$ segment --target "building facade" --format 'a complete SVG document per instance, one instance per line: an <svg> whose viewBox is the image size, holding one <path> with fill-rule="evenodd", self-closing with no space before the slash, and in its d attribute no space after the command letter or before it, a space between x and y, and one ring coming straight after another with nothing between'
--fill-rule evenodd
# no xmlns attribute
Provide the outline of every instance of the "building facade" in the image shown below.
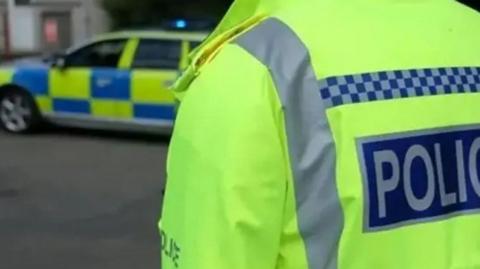
<svg viewBox="0 0 480 269"><path fill-rule="evenodd" d="M13 54L23 55L32 54L46 54L65 49L94 35L108 31L109 27L109 22L107 14L99 7L99 0L16 0L17 4L14 9L12 22L7 24L7 0L0 0L0 50L4 55L8 50Z"/></svg>

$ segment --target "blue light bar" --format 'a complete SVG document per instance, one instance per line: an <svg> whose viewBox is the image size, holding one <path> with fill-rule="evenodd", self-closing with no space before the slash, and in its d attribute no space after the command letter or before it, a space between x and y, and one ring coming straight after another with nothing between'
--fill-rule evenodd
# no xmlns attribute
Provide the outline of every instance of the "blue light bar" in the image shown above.
<svg viewBox="0 0 480 269"><path fill-rule="evenodd" d="M187 22L184 20L176 20L175 23L175 27L179 29L185 29L187 26Z"/></svg>

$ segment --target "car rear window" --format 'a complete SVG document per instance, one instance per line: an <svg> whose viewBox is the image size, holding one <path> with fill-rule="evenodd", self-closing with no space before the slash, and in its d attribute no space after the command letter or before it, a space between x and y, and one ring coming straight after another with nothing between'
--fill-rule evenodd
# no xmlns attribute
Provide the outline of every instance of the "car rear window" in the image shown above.
<svg viewBox="0 0 480 269"><path fill-rule="evenodd" d="M177 40L163 40L145 39L141 39L132 64L133 68L163 69L178 69L180 60L181 50L181 41Z"/></svg>

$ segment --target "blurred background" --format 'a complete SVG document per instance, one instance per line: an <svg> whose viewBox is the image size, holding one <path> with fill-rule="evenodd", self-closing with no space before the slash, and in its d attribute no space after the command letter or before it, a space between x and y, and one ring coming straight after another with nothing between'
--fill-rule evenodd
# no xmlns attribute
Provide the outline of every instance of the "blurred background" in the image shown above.
<svg viewBox="0 0 480 269"><path fill-rule="evenodd" d="M230 0L0 0L0 126L5 130L0 132L0 269L129 269L160 269L161 240L157 229L166 172L165 166L171 129L174 119L175 102L168 88L188 61L188 53L203 40L218 22L231 4ZM41 117L49 123L32 134L28 131ZM463 0L467 4L479 9L480 0ZM121 34L104 35L108 32L129 30ZM85 42L99 36L103 38L92 43ZM149 132L160 127L163 132ZM87 85L81 89L79 81ZM20 65L18 59L27 59ZM140 124L144 131L136 129Z"/></svg>
<svg viewBox="0 0 480 269"><path fill-rule="evenodd" d="M0 0L0 52L14 56L36 55L67 48L88 38L111 30L128 29L162 29L167 21L177 19L188 19L203 25L212 27L221 17L230 4L231 0L140 0L136 1L126 0ZM8 14L9 7L14 9L10 18ZM14 8L9 2L15 3Z"/></svg>
<svg viewBox="0 0 480 269"><path fill-rule="evenodd" d="M128 128L102 130L106 124L118 120L116 99L110 96L111 107L108 103L100 108L100 114L106 112L110 118L95 129L86 129L46 125L36 132L22 135L13 130L0 130L0 269L134 269L160 269L161 239L157 228L164 186L166 157L170 138L170 130L159 132L132 131ZM199 43L221 18L230 4L227 0L0 0L0 114L4 116L3 105L15 96L10 93L31 93L40 106L42 97L34 94L46 87L47 79L41 79L46 69L55 70L54 62L41 61L53 54L63 54L68 48L81 46L93 38L104 37L107 32L129 30L121 37L134 45L136 39L142 38L136 55L137 61L124 68L140 79L133 81L139 85L138 97L144 104L143 110L132 108L132 118L144 117L140 119L148 128L172 122L173 98L163 84L170 84L178 74L179 61L185 57L183 50L187 47L187 52ZM114 57L111 46L104 46L90 54L80 53L78 61L89 64L78 68L115 73L105 60ZM78 78L69 78L65 75L63 86L65 91L77 84ZM53 97L48 99L45 114L58 110ZM57 70L76 69L71 62L68 66ZM99 84L108 83L108 78L98 79ZM65 110L71 113L75 103ZM108 38L117 40L119 36L113 35ZM164 34L173 31L178 32L174 35ZM143 88L156 93L142 92Z"/></svg>
<svg viewBox="0 0 480 269"><path fill-rule="evenodd" d="M212 27L221 17L233 0L139 0L135 1L127 0L0 0L0 54L10 54L14 56L36 55L67 48L92 36L112 30L126 29L161 28L167 20L178 19L190 19ZM15 3L15 9L9 24L8 7L8 1ZM480 8L480 0L460 0L476 8ZM7 27L10 23L11 27Z"/></svg>

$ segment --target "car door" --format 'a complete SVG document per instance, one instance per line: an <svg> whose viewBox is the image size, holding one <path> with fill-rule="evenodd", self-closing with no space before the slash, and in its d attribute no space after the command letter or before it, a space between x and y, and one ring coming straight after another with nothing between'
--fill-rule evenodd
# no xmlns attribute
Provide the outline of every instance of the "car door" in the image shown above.
<svg viewBox="0 0 480 269"><path fill-rule="evenodd" d="M132 72L131 96L133 104L135 121L148 122L158 125L171 125L175 116L175 100L173 94L169 88L178 76L178 72L182 49L182 40L145 39L140 39L131 65Z"/></svg>
<svg viewBox="0 0 480 269"><path fill-rule="evenodd" d="M56 116L79 117L83 119L112 119L120 117L124 114L132 115L131 109L128 103L130 97L129 92L130 75L127 69L117 69L127 42L127 39L116 39L96 42L74 51L65 58L64 66L53 68L50 75L50 92L53 110ZM125 107L122 111L122 103Z"/></svg>

